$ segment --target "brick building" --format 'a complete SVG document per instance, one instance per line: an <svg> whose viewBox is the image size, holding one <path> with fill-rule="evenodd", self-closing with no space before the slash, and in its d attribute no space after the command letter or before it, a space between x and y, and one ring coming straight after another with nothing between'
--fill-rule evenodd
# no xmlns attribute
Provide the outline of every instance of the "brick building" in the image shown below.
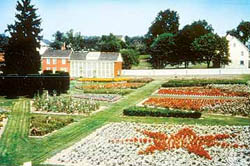
<svg viewBox="0 0 250 166"><path fill-rule="evenodd" d="M112 52L74 52L70 50L57 50L47 49L42 56L42 71L47 70L60 71L64 71L69 72L71 77L81 77L90 78L94 77L101 78L111 78L116 77L120 75L122 70L122 57L120 53Z"/></svg>

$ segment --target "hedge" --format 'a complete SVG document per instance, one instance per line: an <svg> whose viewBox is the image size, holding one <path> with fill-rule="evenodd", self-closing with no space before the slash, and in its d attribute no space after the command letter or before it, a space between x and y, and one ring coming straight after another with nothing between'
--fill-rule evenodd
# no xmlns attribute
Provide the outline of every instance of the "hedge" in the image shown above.
<svg viewBox="0 0 250 166"><path fill-rule="evenodd" d="M205 86L211 84L243 84L247 85L247 81L245 80L241 80L233 79L235 80L220 79L222 80L216 79L181 79L177 80L170 80L162 85L162 87L182 87L199 86Z"/></svg>
<svg viewBox="0 0 250 166"><path fill-rule="evenodd" d="M166 108L166 109L153 108L145 107L140 107L134 106L123 110L123 114L129 116L144 116L161 117L169 117L186 118L199 118L201 117L201 113L196 111L191 111L187 112L179 110L171 110Z"/></svg>
<svg viewBox="0 0 250 166"><path fill-rule="evenodd" d="M37 93L41 93L45 90L48 90L51 95L54 91L58 93L58 94L67 92L69 88L70 81L69 74L67 73L59 73L57 74L46 74L38 75L40 74L32 75L27 75L23 76L15 75L0 75L0 90L1 88L0 95L3 96L13 97L20 96L28 96L32 97Z"/></svg>

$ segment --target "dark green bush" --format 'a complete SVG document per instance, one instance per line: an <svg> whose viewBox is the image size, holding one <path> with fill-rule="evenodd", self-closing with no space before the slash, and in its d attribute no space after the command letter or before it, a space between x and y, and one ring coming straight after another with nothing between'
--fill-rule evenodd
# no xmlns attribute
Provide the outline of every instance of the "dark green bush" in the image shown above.
<svg viewBox="0 0 250 166"><path fill-rule="evenodd" d="M143 107L139 107L133 106L135 107L130 107L126 109L123 110L123 114L129 116L145 116L162 117L169 117L186 118L199 118L201 117L201 113L196 111L191 111L187 112L179 110L162 109L156 108Z"/></svg>
<svg viewBox="0 0 250 166"><path fill-rule="evenodd" d="M205 86L209 84L245 84L246 86L247 82L246 80L240 80L234 79L236 80L222 79L179 79L177 80L170 80L162 85L162 87L182 87L199 86Z"/></svg>

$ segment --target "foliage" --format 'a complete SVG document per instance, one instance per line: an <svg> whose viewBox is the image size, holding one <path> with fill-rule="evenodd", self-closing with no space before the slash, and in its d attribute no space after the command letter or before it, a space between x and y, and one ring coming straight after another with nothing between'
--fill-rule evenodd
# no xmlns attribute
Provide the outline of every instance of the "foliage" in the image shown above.
<svg viewBox="0 0 250 166"><path fill-rule="evenodd" d="M83 39L83 49L87 51L91 51L95 50L95 51L99 50L98 43L99 42L101 38L98 36L84 36Z"/></svg>
<svg viewBox="0 0 250 166"><path fill-rule="evenodd" d="M86 89L84 88L88 89L128 89L126 88L136 89L141 87L145 85L145 83L108 83L104 84L100 84L90 85L86 85L81 88Z"/></svg>
<svg viewBox="0 0 250 166"><path fill-rule="evenodd" d="M71 30L70 30L67 32L66 33L64 37L64 38L66 45L67 49L73 49L75 51L81 51L83 46L83 37L82 37L80 32L74 34L74 32L72 28Z"/></svg>
<svg viewBox="0 0 250 166"><path fill-rule="evenodd" d="M30 135L33 136L43 136L61 128L68 125L69 124L74 122L74 119L70 117L64 116L57 116L39 115L33 115L31 118L30 131Z"/></svg>
<svg viewBox="0 0 250 166"><path fill-rule="evenodd" d="M199 86L205 86L211 84L243 84L247 85L247 81L246 80L232 79L176 79L174 80L170 80L162 85L162 87L182 87Z"/></svg>
<svg viewBox="0 0 250 166"><path fill-rule="evenodd" d="M50 43L50 47L52 47L54 49L61 49L62 45L63 47L64 39L64 33L59 31L59 30L54 34L53 35L54 39L55 38L53 42Z"/></svg>
<svg viewBox="0 0 250 166"><path fill-rule="evenodd" d="M225 38L221 38L217 35L215 34L209 33L207 34L202 36L198 38L196 38L192 44L191 49L198 55L197 60L200 62L206 62L208 68L210 67L210 63L213 61L217 62L218 63L218 67L220 67L220 64L227 64L230 62L229 57L229 51L228 42Z"/></svg>
<svg viewBox="0 0 250 166"><path fill-rule="evenodd" d="M123 48L124 44L124 42L123 41L119 39L111 33L107 36L108 35L103 35L98 43L99 48L101 52L118 52Z"/></svg>
<svg viewBox="0 0 250 166"><path fill-rule="evenodd" d="M138 65L139 63L139 54L136 50L132 49L123 49L120 51L123 59L123 66L121 66L125 69L131 69L132 65Z"/></svg>
<svg viewBox="0 0 250 166"><path fill-rule="evenodd" d="M149 83L155 80L151 78L133 78L131 79L130 79L126 82L131 83Z"/></svg>
<svg viewBox="0 0 250 166"><path fill-rule="evenodd" d="M123 114L125 115L132 116L145 116L162 117L169 117L186 118L199 118L201 117L201 113L199 112L195 112L189 111L187 112L179 110L163 109L157 108L141 107L137 107L133 106L135 107L130 107L126 109L123 110Z"/></svg>
<svg viewBox="0 0 250 166"><path fill-rule="evenodd" d="M42 95L38 95L35 97L33 106L35 107L36 111L48 112L52 112L72 114L76 113L81 114L87 114L96 110L99 109L100 104L93 101L85 100L80 100L74 99L70 96L66 97L53 95L54 96L49 96L47 91L47 93L43 93Z"/></svg>
<svg viewBox="0 0 250 166"><path fill-rule="evenodd" d="M6 34L0 34L0 54L2 51L3 53L8 43L9 38L6 36L4 35Z"/></svg>
<svg viewBox="0 0 250 166"><path fill-rule="evenodd" d="M178 60L178 56L177 58L175 54L176 46L174 39L174 35L170 33L163 33L156 38L153 43L150 47L150 51L151 57L150 62L154 68L158 68L159 69L163 68L168 64L175 64Z"/></svg>
<svg viewBox="0 0 250 166"><path fill-rule="evenodd" d="M189 64L189 62L196 63L197 59L197 58L191 48L191 45L195 39L200 37L208 33L212 33L213 31L213 30L212 26L208 24L206 20L197 20L199 21L194 21L192 24L184 26L183 29L178 32L176 39L176 44L178 49L176 50L178 55L177 55L179 59L179 63L185 62L185 67L187 68Z"/></svg>
<svg viewBox="0 0 250 166"><path fill-rule="evenodd" d="M20 2L18 0L16 8L17 11L15 24L9 25L7 30L10 34L9 42L6 48L5 53L5 61L6 67L3 73L18 74L37 74L40 69L41 64L39 52L37 50L40 46L39 41L41 40L41 36L39 35L42 30L40 28L41 20L36 13L37 9L32 5L30 0L23 0Z"/></svg>
<svg viewBox="0 0 250 166"><path fill-rule="evenodd" d="M140 54L145 54L146 52L145 38L142 36L135 36L133 37L125 36L125 40L126 44L129 49L134 49L138 51L139 51Z"/></svg>
<svg viewBox="0 0 250 166"><path fill-rule="evenodd" d="M150 27L149 28L148 32L145 36L145 41L147 49L147 53L150 49L150 47L156 38L160 35L164 33L170 33L175 34L178 32L179 24L179 16L176 11L173 11L169 9L168 9L164 11L160 11Z"/></svg>
<svg viewBox="0 0 250 166"><path fill-rule="evenodd" d="M226 33L229 34L233 36L234 36L239 39L242 43L247 44L248 41L250 41L250 22L248 21L241 21L241 22L237 27L236 29L231 30Z"/></svg>

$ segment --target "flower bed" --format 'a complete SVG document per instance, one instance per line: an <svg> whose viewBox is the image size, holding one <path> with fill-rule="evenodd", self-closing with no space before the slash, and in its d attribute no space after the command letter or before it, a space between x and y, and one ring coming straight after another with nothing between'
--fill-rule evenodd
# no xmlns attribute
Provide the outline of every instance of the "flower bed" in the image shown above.
<svg viewBox="0 0 250 166"><path fill-rule="evenodd" d="M121 82L130 80L132 78L81 78L79 79L78 80L78 81L85 82Z"/></svg>
<svg viewBox="0 0 250 166"><path fill-rule="evenodd" d="M232 100L226 99L192 99L174 98L155 97L151 97L143 103L143 105L150 106L162 107L167 108L172 108L190 110L195 110L199 111L200 110L204 107L210 105L214 105L221 104L227 102L232 102Z"/></svg>
<svg viewBox="0 0 250 166"><path fill-rule="evenodd" d="M126 82L133 83L149 83L153 81L153 79L151 78L134 78L129 80Z"/></svg>
<svg viewBox="0 0 250 166"><path fill-rule="evenodd" d="M178 79L174 80L170 80L162 85L162 87L182 87L199 86L205 86L211 84L240 84L247 85L247 81L245 80L241 80L233 79L235 80L223 79Z"/></svg>
<svg viewBox="0 0 250 166"><path fill-rule="evenodd" d="M30 132L30 136L43 136L52 132L68 125L69 124L74 122L74 119L70 117L60 116L56 116L38 115L33 116L31 117Z"/></svg>
<svg viewBox="0 0 250 166"><path fill-rule="evenodd" d="M49 96L47 92L46 93L42 93L44 94L40 96L36 96L34 100L33 106L35 109L35 111L48 112L66 113L69 114L87 114L96 110L99 109L100 105L99 103L89 100L82 100L74 99L70 96L65 97L53 95L54 96Z"/></svg>
<svg viewBox="0 0 250 166"><path fill-rule="evenodd" d="M88 166L93 165L97 166L104 165L117 165L121 166L134 165L152 165L156 166L169 165L187 166L200 165L215 165L226 166L230 165L245 166L250 164L249 158L247 156L250 151L249 147L250 143L249 126L203 126L195 125L191 126L183 125L151 124L128 123L113 123L103 127L69 148L64 150L45 162L47 164L70 165L84 165Z"/></svg>
<svg viewBox="0 0 250 166"><path fill-rule="evenodd" d="M159 94L176 95L186 95L209 96L227 96L231 97L238 96L245 96L249 95L249 93L241 92L236 92L225 90L219 88L215 88L197 87L185 87L181 88L173 88L161 89L156 93Z"/></svg>
<svg viewBox="0 0 250 166"><path fill-rule="evenodd" d="M121 97L120 95L116 95L102 94L77 94L79 95L74 95L71 97L83 99L88 99L100 101L114 102L120 99Z"/></svg>
<svg viewBox="0 0 250 166"><path fill-rule="evenodd" d="M126 95L134 91L131 89L92 89L84 88L81 86L76 86L76 90L77 89L83 90L84 93L97 94L113 94Z"/></svg>
<svg viewBox="0 0 250 166"><path fill-rule="evenodd" d="M204 111L215 112L226 114L238 115L245 116L250 116L250 97L248 97L248 98L240 100L236 100L232 102L228 102L216 105L210 105L203 107L203 109Z"/></svg>
<svg viewBox="0 0 250 166"><path fill-rule="evenodd" d="M127 88L135 89L139 88L145 85L145 83L109 83L105 84L101 84L91 85L86 85L81 88L85 89L129 89Z"/></svg>
<svg viewBox="0 0 250 166"><path fill-rule="evenodd" d="M193 111L187 111L189 112L179 110L163 109L152 108L142 107L130 107L128 108L123 110L123 114L129 116L145 116L162 117L169 117L186 118L199 118L201 117L201 113L199 112Z"/></svg>

